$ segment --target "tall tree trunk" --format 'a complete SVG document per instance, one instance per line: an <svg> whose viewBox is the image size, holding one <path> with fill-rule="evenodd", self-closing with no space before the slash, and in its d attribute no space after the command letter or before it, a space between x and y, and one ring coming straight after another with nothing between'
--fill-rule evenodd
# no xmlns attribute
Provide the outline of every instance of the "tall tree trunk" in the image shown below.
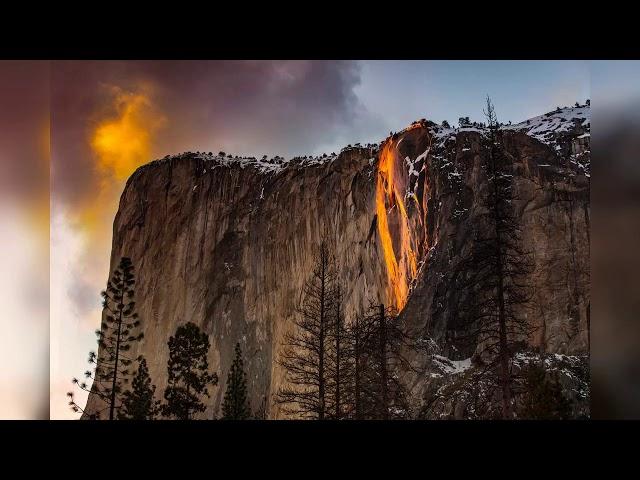
<svg viewBox="0 0 640 480"><path fill-rule="evenodd" d="M379 335L379 348L381 375L381 413L383 419L387 420L389 415L388 388L387 356L386 351L387 343L384 304L380 304L380 313L379 326L380 330Z"/></svg>
<svg viewBox="0 0 640 480"><path fill-rule="evenodd" d="M118 315L118 328L116 340L116 350L115 354L114 367L110 405L109 420L113 420L114 416L116 395L117 375L118 371L119 353L121 332L122 320L122 307L120 306L123 302L124 290L122 290L120 296L119 308Z"/></svg>
<svg viewBox="0 0 640 480"><path fill-rule="evenodd" d="M356 321L354 336L354 386L355 418L358 420L362 419L360 392L360 359L361 353L360 351L361 347L360 342L361 326L360 321L358 318Z"/></svg>
<svg viewBox="0 0 640 480"><path fill-rule="evenodd" d="M502 251L503 248L501 235L500 214L498 210L498 201L499 195L496 176L498 172L495 163L495 132L491 137L491 154L490 161L492 166L492 170L494 191L494 203L493 207L495 233L496 237L496 268L498 280L498 290L497 294L498 300L499 342L500 376L501 381L503 418L508 419L512 419L511 396L509 362L510 355L508 349L508 342L506 328L505 297L504 294L504 275Z"/></svg>
<svg viewBox="0 0 640 480"><path fill-rule="evenodd" d="M502 403L503 417L506 419L512 419L511 394L510 382L509 361L509 356L508 343L506 329L506 322L504 300L504 291L502 275L499 275L498 289L499 309L499 334L500 364L502 395Z"/></svg>

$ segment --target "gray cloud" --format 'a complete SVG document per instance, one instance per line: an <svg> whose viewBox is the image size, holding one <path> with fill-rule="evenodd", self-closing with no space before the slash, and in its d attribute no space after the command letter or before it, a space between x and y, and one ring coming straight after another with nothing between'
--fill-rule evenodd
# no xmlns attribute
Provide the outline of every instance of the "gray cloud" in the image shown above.
<svg viewBox="0 0 640 480"><path fill-rule="evenodd" d="M143 85L151 85L155 105L167 118L167 123L154 146L153 155L157 157L188 150L215 151L221 150L246 155L278 154L287 157L317 152L321 148L338 148L344 144L364 140L370 127L379 130L380 120L369 113L353 91L360 81L360 64L351 61L71 61L67 62L53 62L51 80L52 104L52 150L54 166L54 192L70 202L80 201L93 191L94 166L87 140L92 117L109 102L109 90L104 86L116 86L135 93Z"/></svg>

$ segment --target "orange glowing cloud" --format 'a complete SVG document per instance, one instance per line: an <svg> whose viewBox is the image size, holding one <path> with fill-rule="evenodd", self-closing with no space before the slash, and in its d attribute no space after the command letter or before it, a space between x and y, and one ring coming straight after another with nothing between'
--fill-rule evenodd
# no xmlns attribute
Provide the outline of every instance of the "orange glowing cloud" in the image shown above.
<svg viewBox="0 0 640 480"><path fill-rule="evenodd" d="M83 236L86 247L84 263L88 275L90 272L98 289L98 282L102 282L108 271L108 253L111 240L112 223L118 206L118 202L127 178L140 166L150 161L154 152L154 142L161 128L165 126L167 121L154 102L151 88L147 84L134 91L127 91L117 87L110 87L108 101L90 120L88 140L93 156L96 182L94 195L89 201L85 201L80 209L72 212L70 220L77 231Z"/></svg>
<svg viewBox="0 0 640 480"><path fill-rule="evenodd" d="M152 144L152 139L157 130L166 123L165 117L158 114L147 94L126 92L119 89L114 89L115 96L113 107L115 115L104 119L98 123L92 134L91 147L96 156L98 169L102 175L112 176L117 181L125 180L137 168L150 160Z"/></svg>
<svg viewBox="0 0 640 480"><path fill-rule="evenodd" d="M157 133L166 123L166 119L153 104L150 86L146 85L135 91L127 91L119 87L109 86L108 100L90 120L88 143L93 154L96 183L93 198L84 202L81 208L72 214L72 223L86 235L96 240L102 247L110 241L110 231L120 195L126 179L140 166L150 161L153 153L153 146Z"/></svg>

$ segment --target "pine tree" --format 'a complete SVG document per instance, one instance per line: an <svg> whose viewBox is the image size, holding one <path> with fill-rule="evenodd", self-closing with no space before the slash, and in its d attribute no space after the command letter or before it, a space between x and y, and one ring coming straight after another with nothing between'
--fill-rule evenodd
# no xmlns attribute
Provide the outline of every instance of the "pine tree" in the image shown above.
<svg viewBox="0 0 640 480"><path fill-rule="evenodd" d="M283 412L292 415L300 415L304 418L323 420L328 416L327 402L328 398L328 357L331 327L334 323L331 316L335 314L335 280L337 275L334 260L324 240L320 246L314 262L313 272L303 288L303 300L295 321L295 330L285 335L284 348L277 362L285 369L286 386L280 389L276 401L283 406Z"/></svg>
<svg viewBox="0 0 640 480"><path fill-rule="evenodd" d="M146 361L143 357L139 363L138 369L132 381L132 389L124 392L123 397L122 408L120 409L118 418L128 420L153 420L159 411L160 401L154 399L156 387L151 382L148 371Z"/></svg>
<svg viewBox="0 0 640 480"><path fill-rule="evenodd" d="M238 342L235 347L235 358L228 375L227 386L222 407L223 419L228 420L245 420L251 417L251 412L247 397L247 387L246 374L244 370L241 349Z"/></svg>
<svg viewBox="0 0 640 480"><path fill-rule="evenodd" d="M85 372L85 377L93 381L90 390L87 383L74 378L72 382L82 390L90 392L104 403L104 407L90 414L90 418L99 419L106 413L109 420L115 419L122 404L120 397L129 381L130 372L128 368L134 360L127 355L133 344L143 338L143 333L133 334L134 330L141 325L135 312L134 289L135 282L133 264L129 258L123 257L107 284L107 289L101 293L103 300L103 320L100 330L95 331L98 338L99 353L90 352L88 361L94 368ZM69 391L70 405L74 412L85 412L75 401L73 393Z"/></svg>
<svg viewBox="0 0 640 480"><path fill-rule="evenodd" d="M571 418L571 405L562 392L562 388L556 375L548 376L544 366L537 364L531 364L527 366L525 376L525 390L521 408L519 414L520 418L539 420L566 419Z"/></svg>
<svg viewBox="0 0 640 480"><path fill-rule="evenodd" d="M200 330L198 326L190 322L177 328L175 335L170 337L169 341L168 380L164 395L166 402L162 407L162 413L166 416L189 421L195 413L204 411L207 407L201 400L202 396L209 397L207 386L217 384L218 378L216 373L209 374L207 356L210 346L208 335Z"/></svg>
<svg viewBox="0 0 640 480"><path fill-rule="evenodd" d="M533 269L529 252L523 251L519 221L515 216L513 204L516 199L513 192L513 165L505 151L503 137L491 100L487 98L486 116L488 124L488 133L483 139L483 169L487 178L487 187L481 203L483 208L476 221L470 252L460 255L460 259L454 267L449 297L452 301L453 318L451 323L461 332L455 340L477 349L475 357L482 365L483 381L499 394L503 418L513 418L513 378L511 366L513 355L532 331L522 313L531 298L526 279Z"/></svg>

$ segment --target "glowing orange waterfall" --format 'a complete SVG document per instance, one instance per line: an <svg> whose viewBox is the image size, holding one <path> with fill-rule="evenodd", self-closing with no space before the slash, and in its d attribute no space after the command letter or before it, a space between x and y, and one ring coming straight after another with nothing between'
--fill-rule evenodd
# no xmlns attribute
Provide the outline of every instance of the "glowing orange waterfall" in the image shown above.
<svg viewBox="0 0 640 480"><path fill-rule="evenodd" d="M377 225L388 276L388 294L395 302L396 308L400 311L406 304L410 282L417 276L417 265L416 254L412 245L412 236L404 200L404 193L406 189L406 174L399 169L403 167L398 161L393 140L389 140L384 145L381 151L379 159L376 192L376 203ZM395 249L390 224L397 227L398 242Z"/></svg>

